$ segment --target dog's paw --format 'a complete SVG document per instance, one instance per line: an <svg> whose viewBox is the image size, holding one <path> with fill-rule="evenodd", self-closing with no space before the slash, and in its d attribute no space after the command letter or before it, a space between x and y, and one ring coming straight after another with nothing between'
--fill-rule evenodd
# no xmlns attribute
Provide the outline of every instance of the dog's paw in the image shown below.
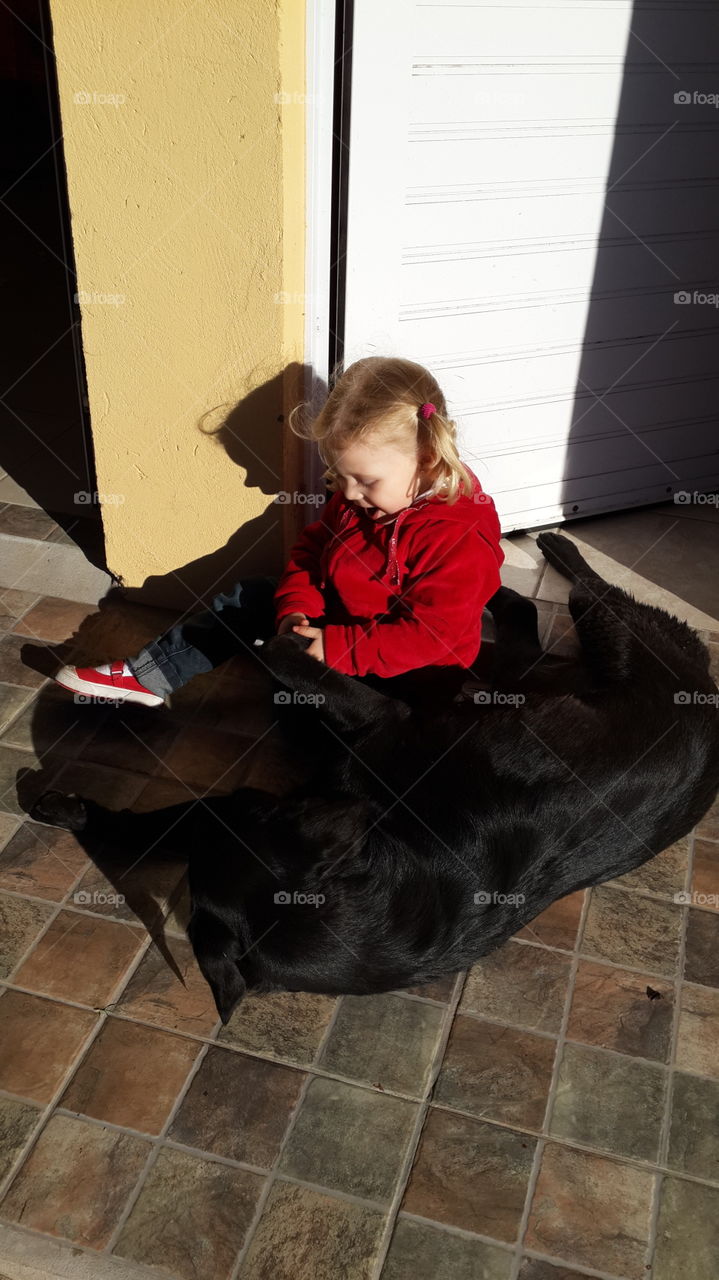
<svg viewBox="0 0 719 1280"><path fill-rule="evenodd" d="M56 790L50 790L43 793L34 803L28 815L33 821L73 831L79 831L85 828L87 820L87 812L82 798L74 794L66 794Z"/></svg>
<svg viewBox="0 0 719 1280"><path fill-rule="evenodd" d="M565 577L574 578L582 569L587 567L584 559L575 544L568 538L560 534L549 532L541 532L537 538L537 545L549 564Z"/></svg>

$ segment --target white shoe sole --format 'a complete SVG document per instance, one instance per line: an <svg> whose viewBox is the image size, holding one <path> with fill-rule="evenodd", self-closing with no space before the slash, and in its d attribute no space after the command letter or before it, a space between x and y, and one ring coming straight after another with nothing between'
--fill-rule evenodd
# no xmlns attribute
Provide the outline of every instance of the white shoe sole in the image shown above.
<svg viewBox="0 0 719 1280"><path fill-rule="evenodd" d="M118 688L81 679L73 668L63 667L53 678L60 686L72 692L82 694L89 698L115 702L121 701L137 703L148 706L157 706L165 704L163 698L150 692L144 693Z"/></svg>

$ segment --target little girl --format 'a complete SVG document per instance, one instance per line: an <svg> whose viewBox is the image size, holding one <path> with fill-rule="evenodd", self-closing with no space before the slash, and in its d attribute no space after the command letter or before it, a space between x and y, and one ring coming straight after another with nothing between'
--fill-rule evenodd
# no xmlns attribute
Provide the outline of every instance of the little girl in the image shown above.
<svg viewBox="0 0 719 1280"><path fill-rule="evenodd" d="M500 585L500 527L493 501L457 455L455 425L448 417L445 399L434 377L419 364L399 358L369 357L353 363L335 383L319 416L305 427L295 423L297 408L289 416L291 430L318 443L332 495L321 518L304 529L280 578L246 578L214 599L211 608L190 616L141 649L136 656L90 668L63 667L54 679L72 692L155 706L197 674L210 670L245 648L262 660L256 642L291 629L311 641L307 652L328 666L411 702L431 692L455 693L480 650L482 609Z"/></svg>

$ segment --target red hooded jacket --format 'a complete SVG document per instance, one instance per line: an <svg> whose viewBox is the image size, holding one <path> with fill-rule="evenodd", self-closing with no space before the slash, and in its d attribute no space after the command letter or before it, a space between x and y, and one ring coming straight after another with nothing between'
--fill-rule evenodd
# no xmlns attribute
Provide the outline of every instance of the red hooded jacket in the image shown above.
<svg viewBox="0 0 719 1280"><path fill-rule="evenodd" d="M289 614L302 613L322 625L326 665L346 674L390 677L425 665L469 667L480 649L482 609L501 584L499 570L505 556L499 544L501 532L494 504L471 471L474 486L472 496L462 495L451 506L435 495L421 496L397 514L375 521L339 492L334 493L319 520L306 527L295 546L274 595L276 624Z"/></svg>

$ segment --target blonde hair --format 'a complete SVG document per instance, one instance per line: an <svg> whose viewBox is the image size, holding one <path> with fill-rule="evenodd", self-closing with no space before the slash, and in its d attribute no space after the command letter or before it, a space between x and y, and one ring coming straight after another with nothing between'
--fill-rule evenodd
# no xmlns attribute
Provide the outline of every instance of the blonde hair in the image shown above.
<svg viewBox="0 0 719 1280"><path fill-rule="evenodd" d="M373 356L359 359L344 372L340 361L332 371L328 399L319 414L312 419L307 416L307 404L296 406L287 417L293 433L316 444L327 469L323 476L333 491L340 487L332 467L343 450L370 437L382 445L391 444L409 454L414 450L423 474L439 496L450 505L462 494L471 495L473 488L472 477L459 458L456 442L456 423L449 418L445 398L434 376L420 364L402 358ZM435 412L426 419L419 415L420 406L427 401L435 405Z"/></svg>

